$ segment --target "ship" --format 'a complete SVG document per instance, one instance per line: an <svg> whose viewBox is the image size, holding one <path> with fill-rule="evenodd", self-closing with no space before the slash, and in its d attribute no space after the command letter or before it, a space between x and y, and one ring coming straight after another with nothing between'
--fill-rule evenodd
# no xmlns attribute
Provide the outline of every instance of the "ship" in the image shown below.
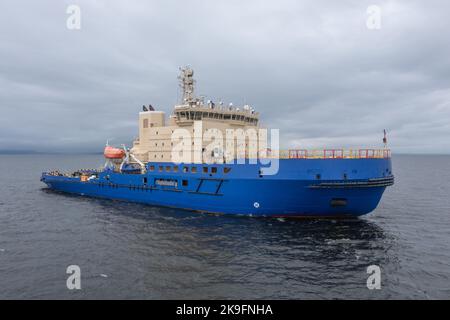
<svg viewBox="0 0 450 320"><path fill-rule="evenodd" d="M273 141L277 138L276 134L268 139L268 130L261 125L259 113L250 105L237 107L195 96L194 71L189 67L180 68L181 97L166 120L164 111L157 110L151 105L144 105L138 116L139 133L130 146L111 146L107 143L104 151L105 165L98 169L84 169L64 174L56 170L43 172L40 179L48 188L62 192L84 196L141 203L153 206L176 208L205 213L239 215L259 217L300 217L321 218L356 217L372 212L378 205L386 188L394 183L391 160L391 152L386 145L386 136L383 140L384 144L378 148L348 149L311 149L297 148L283 150Z"/></svg>

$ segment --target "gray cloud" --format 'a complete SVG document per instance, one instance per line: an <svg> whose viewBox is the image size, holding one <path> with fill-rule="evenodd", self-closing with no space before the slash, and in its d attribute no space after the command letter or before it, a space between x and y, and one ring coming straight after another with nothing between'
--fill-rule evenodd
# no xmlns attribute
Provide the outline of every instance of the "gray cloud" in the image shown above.
<svg viewBox="0 0 450 320"><path fill-rule="evenodd" d="M3 0L0 10L0 149L40 149L46 151L100 151L106 139L129 144L137 133L137 113L142 105L150 103L169 113L177 99L177 67L188 64L195 68L198 92L214 99L237 104L250 103L261 113L263 123L268 127L280 128L283 147L335 147L380 146L382 129L388 129L391 148L398 152L450 153L450 45L448 41L450 26L447 16L450 6L446 1L270 1L110 1L44 1ZM71 31L66 28L66 9L69 4L79 4L82 13L81 30ZM380 5L382 11L381 30L369 30L366 26L366 8L372 4Z"/></svg>

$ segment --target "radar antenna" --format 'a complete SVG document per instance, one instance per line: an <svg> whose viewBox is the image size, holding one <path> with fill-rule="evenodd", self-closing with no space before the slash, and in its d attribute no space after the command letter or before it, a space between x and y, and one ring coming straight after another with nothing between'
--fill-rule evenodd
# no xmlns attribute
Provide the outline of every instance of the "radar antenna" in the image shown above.
<svg viewBox="0 0 450 320"><path fill-rule="evenodd" d="M195 81L193 78L194 71L189 67L183 67L185 68L180 68L181 73L179 77L178 78L180 81L180 86L183 92L182 99L181 103L183 104L188 103L186 104L191 104L195 103L197 99L195 98L194 91L194 87Z"/></svg>

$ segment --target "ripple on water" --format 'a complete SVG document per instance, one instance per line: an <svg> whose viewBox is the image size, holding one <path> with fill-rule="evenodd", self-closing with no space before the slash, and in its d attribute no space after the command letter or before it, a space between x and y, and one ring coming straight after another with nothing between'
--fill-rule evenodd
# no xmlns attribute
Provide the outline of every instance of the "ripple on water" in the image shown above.
<svg viewBox="0 0 450 320"><path fill-rule="evenodd" d="M387 192L375 213L361 219L347 220L311 220L265 219L200 214L181 210L158 208L136 204L63 195L44 188L39 181L39 171L65 164L67 168L91 167L102 159L97 156L36 155L32 157L0 156L0 164L18 173L13 178L4 171L0 171L0 217L2 224L0 231L0 298L211 298L283 298L287 299L300 298L448 298L450 290L450 223L449 219L450 195L450 157L399 156L394 158L396 185ZM82 271L83 291L70 293L65 287L66 267L71 264L79 265ZM372 292L366 288L367 265L378 264L382 271L382 290Z"/></svg>

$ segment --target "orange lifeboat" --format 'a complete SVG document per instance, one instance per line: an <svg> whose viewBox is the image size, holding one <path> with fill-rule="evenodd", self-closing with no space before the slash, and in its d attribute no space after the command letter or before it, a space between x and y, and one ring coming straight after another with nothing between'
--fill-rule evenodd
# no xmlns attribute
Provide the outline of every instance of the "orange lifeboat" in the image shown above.
<svg viewBox="0 0 450 320"><path fill-rule="evenodd" d="M106 146L104 150L104 157L108 159L121 159L125 156L125 152L123 149L115 148L110 146Z"/></svg>

